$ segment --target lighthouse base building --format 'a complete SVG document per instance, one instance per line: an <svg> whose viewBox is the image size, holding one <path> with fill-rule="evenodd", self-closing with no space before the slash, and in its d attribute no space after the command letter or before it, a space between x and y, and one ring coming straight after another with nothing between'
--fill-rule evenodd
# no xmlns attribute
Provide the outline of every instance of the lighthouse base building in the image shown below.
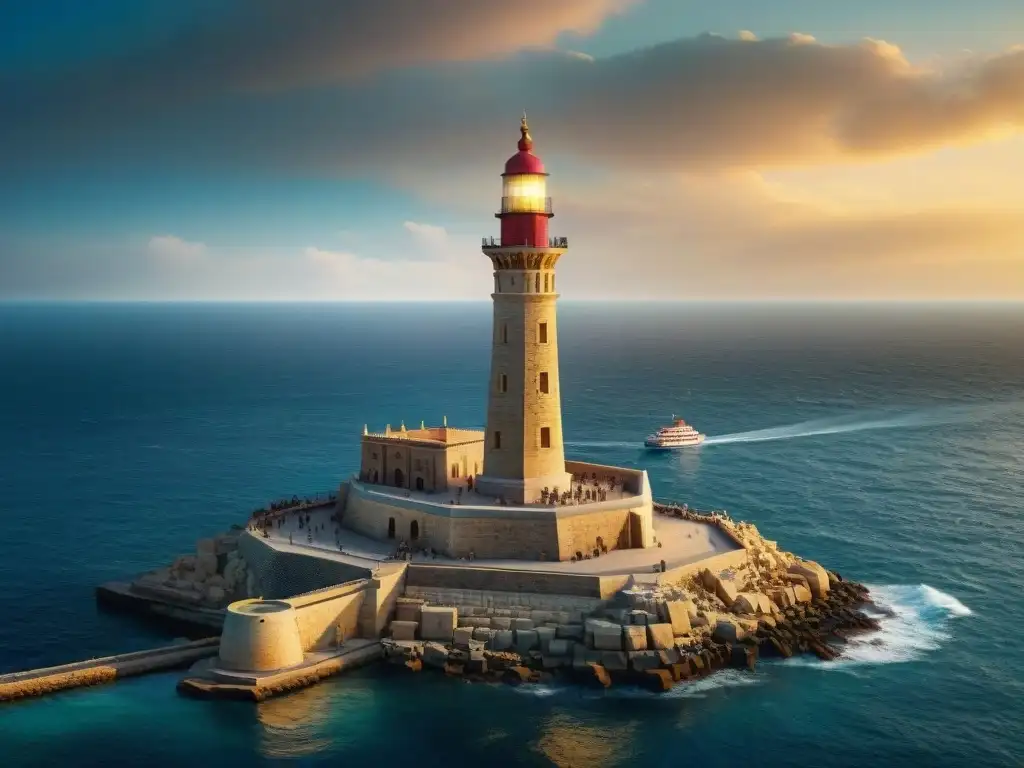
<svg viewBox="0 0 1024 768"><path fill-rule="evenodd" d="M543 163L533 152L533 141L524 115L517 152L505 163L499 212L500 236L484 238L482 249L493 268L493 326L486 429L481 431L441 426L408 429L404 424L378 432L363 431L360 472L342 487L339 515L343 527L376 540L393 541L401 551L427 551L450 558L572 561L587 559L616 550L654 547L652 495L646 471L567 460L564 451L558 352L556 264L568 250L568 238L549 236L548 226L553 214Z"/></svg>

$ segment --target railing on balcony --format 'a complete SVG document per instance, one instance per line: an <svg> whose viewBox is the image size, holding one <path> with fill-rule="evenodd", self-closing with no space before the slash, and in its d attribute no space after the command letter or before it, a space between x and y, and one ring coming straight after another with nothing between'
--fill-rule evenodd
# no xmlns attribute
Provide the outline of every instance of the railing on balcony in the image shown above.
<svg viewBox="0 0 1024 768"><path fill-rule="evenodd" d="M521 213L552 214L552 201L550 197L538 198L540 197L502 197L500 214Z"/></svg>
<svg viewBox="0 0 1024 768"><path fill-rule="evenodd" d="M484 237L482 240L482 247L486 249L489 248L516 247L514 243L504 247L499 239L494 237ZM567 237L553 237L548 239L547 247L552 248L567 249L569 246ZM535 244L524 244L525 247L539 247Z"/></svg>

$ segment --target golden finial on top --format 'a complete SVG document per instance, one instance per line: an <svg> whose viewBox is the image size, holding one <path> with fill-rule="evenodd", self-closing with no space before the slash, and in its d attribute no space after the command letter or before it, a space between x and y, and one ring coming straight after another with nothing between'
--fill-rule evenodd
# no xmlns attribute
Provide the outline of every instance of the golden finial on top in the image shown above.
<svg viewBox="0 0 1024 768"><path fill-rule="evenodd" d="M524 108L521 124L521 138L519 142L519 149L522 151L529 151L532 147L532 136L530 135L526 112Z"/></svg>

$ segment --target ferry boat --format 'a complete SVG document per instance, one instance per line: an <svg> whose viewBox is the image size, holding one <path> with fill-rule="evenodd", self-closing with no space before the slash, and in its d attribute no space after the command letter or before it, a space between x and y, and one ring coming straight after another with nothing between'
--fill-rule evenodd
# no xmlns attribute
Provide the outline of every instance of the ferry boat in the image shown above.
<svg viewBox="0 0 1024 768"><path fill-rule="evenodd" d="M687 424L684 420L673 415L671 425L662 427L655 433L645 438L645 447L652 449L660 449L665 450L699 445L705 440L705 435L696 431L693 427Z"/></svg>

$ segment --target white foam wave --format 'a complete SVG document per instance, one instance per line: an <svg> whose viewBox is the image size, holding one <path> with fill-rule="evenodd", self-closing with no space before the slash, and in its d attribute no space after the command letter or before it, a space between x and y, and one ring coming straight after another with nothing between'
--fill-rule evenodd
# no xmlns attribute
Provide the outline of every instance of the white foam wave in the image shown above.
<svg viewBox="0 0 1024 768"><path fill-rule="evenodd" d="M703 445L716 445L770 441L872 430L928 427L981 421L1017 407L1019 403L998 403L979 405L961 405L917 410L900 414L878 414L873 417L861 414L812 420L776 427L707 437Z"/></svg>
<svg viewBox="0 0 1024 768"><path fill-rule="evenodd" d="M950 636L950 623L953 619L971 615L972 611L957 599L930 586L923 585L897 585L869 586L876 609L869 605L863 610L880 621L880 630L851 636L848 643L840 646L841 657L829 662L823 662L806 657L795 657L784 662L792 666L812 666L823 670L846 671L855 666L906 662L920 659L926 652L937 650Z"/></svg>
<svg viewBox="0 0 1024 768"><path fill-rule="evenodd" d="M669 692L657 693L632 685L614 686L606 690L586 688L565 684L533 684L513 686L511 690L518 694L536 698L546 698L557 695L562 695L588 699L600 698L645 699L705 698L712 692L719 689L752 685L761 682L762 678L749 672L729 669L718 671L706 677L687 682L677 683Z"/></svg>

